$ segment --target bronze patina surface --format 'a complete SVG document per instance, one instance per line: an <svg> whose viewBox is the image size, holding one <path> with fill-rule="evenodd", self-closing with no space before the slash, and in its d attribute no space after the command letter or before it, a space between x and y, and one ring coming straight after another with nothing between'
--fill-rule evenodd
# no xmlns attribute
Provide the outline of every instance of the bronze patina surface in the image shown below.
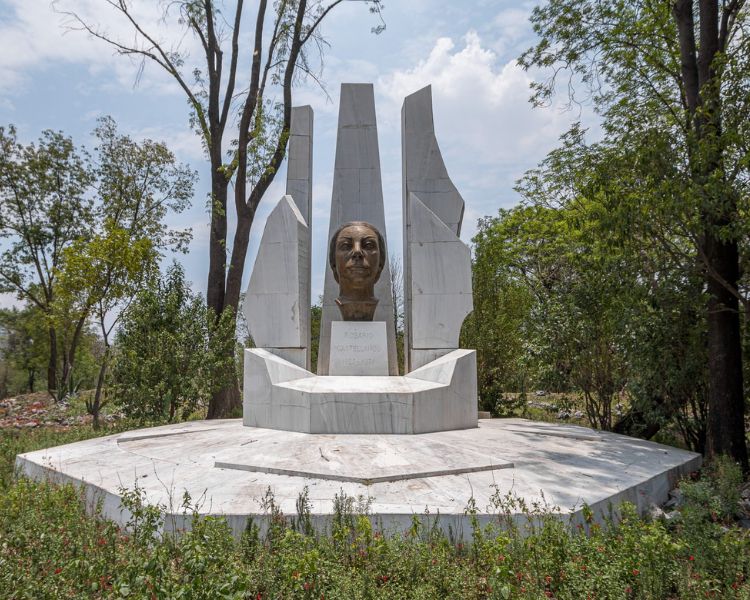
<svg viewBox="0 0 750 600"><path fill-rule="evenodd" d="M373 225L362 221L356 221L343 224L332 237L329 250L329 262L336 281L339 285L339 295L336 302L344 321L372 321L378 301L374 294L374 287L382 272L387 254L383 237Z"/></svg>

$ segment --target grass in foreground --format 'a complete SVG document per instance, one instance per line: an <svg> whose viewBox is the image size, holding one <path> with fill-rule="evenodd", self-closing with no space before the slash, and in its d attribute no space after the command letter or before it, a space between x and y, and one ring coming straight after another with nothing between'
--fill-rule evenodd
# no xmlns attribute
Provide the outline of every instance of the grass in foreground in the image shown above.
<svg viewBox="0 0 750 600"><path fill-rule="evenodd" d="M425 599L546 598L571 599L750 598L750 539L747 531L732 525L738 506L741 477L734 465L720 461L700 479L680 485L686 502L671 521L644 521L627 505L622 508L622 522L600 527L592 523L571 529L563 517L537 507L524 508L535 525L520 530L504 516L519 504L514 498L497 496L498 526L486 531L476 527L470 542L452 543L445 535L417 523L406 532L377 532L352 498L340 497L331 529L325 536L314 533L309 524L309 507L302 495L298 514L289 519L280 514L270 494L265 503L272 524L262 536L253 526L237 541L221 518L195 518L193 530L178 538L156 536L160 523L159 510L146 505L136 489L125 498L134 517L126 531L99 517L86 515L78 489L3 477L0 492L0 597L19 599L72 598L206 599L241 598L254 599ZM52 444L51 434L25 432L14 437L0 436L2 473L8 474L11 453ZM65 432L64 442L73 441L76 432Z"/></svg>

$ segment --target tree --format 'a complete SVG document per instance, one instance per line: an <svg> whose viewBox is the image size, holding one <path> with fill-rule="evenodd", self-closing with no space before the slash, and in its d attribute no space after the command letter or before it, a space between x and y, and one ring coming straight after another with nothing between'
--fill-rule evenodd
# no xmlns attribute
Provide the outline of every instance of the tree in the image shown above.
<svg viewBox="0 0 750 600"><path fill-rule="evenodd" d="M148 286L139 292L130 306L123 312L121 325L116 334L113 374L115 401L127 416L143 421L172 421L178 418L186 418L195 410L206 407L214 389L224 384L215 376L227 369L218 363L223 360L221 354L211 347L208 329L211 324L212 318L200 296L192 294L180 265L174 264L163 277L153 277Z"/></svg>
<svg viewBox="0 0 750 600"><path fill-rule="evenodd" d="M584 397L587 416L593 427L612 429L612 405L626 383L623 306L628 300L632 282L621 254L599 246L587 222L588 208L579 206L554 209L536 203L500 213L499 218L482 220L475 242L474 280L477 284L475 315L464 332L476 339L482 393L490 395L482 399L488 409L502 410L497 401L502 393L531 379L538 385L559 391L580 390Z"/></svg>
<svg viewBox="0 0 750 600"><path fill-rule="evenodd" d="M403 340L404 334L403 322L404 306L404 291L403 268L400 257L392 253L388 258L393 306L394 323L396 326L396 336L397 356L400 374L404 374L404 344Z"/></svg>
<svg viewBox="0 0 750 600"><path fill-rule="evenodd" d="M13 308L0 310L0 327L3 331L4 343L2 351L2 355L6 364L10 365L14 374L20 375L21 381L12 382L14 389L34 393L38 376L43 373L47 363L48 349L47 328L44 313L36 306L29 303L21 309Z"/></svg>
<svg viewBox="0 0 750 600"><path fill-rule="evenodd" d="M749 307L740 287L740 243L747 238L747 225L742 218L748 197L748 123L750 119L750 62L747 7L745 0L619 0L604 3L593 0L551 0L533 12L532 23L541 40L521 57L522 66L552 69L553 76L535 86L534 100L541 104L550 98L560 77L568 74L572 101L576 101L575 90L585 89L602 117L607 148L616 156L629 158L620 177L620 207L612 210L618 216L642 214L630 224L621 220L612 227L633 228L666 253L682 256L686 269L700 269L707 294L705 308L708 353L709 397L706 449L709 456L728 454L748 469L745 435L742 360L739 302Z"/></svg>
<svg viewBox="0 0 750 600"><path fill-rule="evenodd" d="M58 306L64 307L64 313L94 317L104 345L94 396L87 403L87 410L92 415L95 429L99 427L99 413L104 401L102 396L111 352L110 337L122 313L154 271L158 269L158 260L165 249L184 250L190 234L186 231L172 230L164 223L168 212L180 213L190 203L195 175L185 167L175 164L174 156L164 145L147 140L139 144L127 136L118 134L113 120L106 118L101 120L95 132L100 144L98 148L97 189L101 201L96 208L90 237L78 239L64 249L58 280Z"/></svg>
<svg viewBox="0 0 750 600"><path fill-rule="evenodd" d="M293 82L303 74L315 77L305 49L311 40L320 48L325 43L319 32L319 24L342 0L281 0L273 4L271 17L267 16L268 1L259 0L251 46L247 57L251 62L248 78L242 84L238 77L238 69L243 57L240 51L240 34L244 10L244 0L237 0L230 26L212 0L181 0L168 5L177 9L179 22L199 40L204 54L205 66L192 69L192 83L185 70L186 54L159 42L135 17L126 0L106 0L133 29L135 40L118 41L74 12L68 12L74 26L114 47L118 53L154 63L167 72L186 95L191 111L191 124L201 140L210 163L211 175L209 266L207 289L207 306L216 313L217 322L223 318L236 319L250 231L258 205L275 176L285 155L291 118ZM235 378L227 387L217 392L210 403L208 417L217 418L226 415L241 405L238 386ZM229 191L232 187L236 224L230 252L228 242ZM236 115L236 137L228 143L225 135ZM270 88L280 87L282 102L273 102ZM363 0L379 15L381 0ZM225 41L229 43L229 65L225 70ZM228 145L232 147L227 160L224 153Z"/></svg>
<svg viewBox="0 0 750 600"><path fill-rule="evenodd" d="M22 146L17 140L15 127L0 128L0 234L11 241L0 258L0 291L15 292L19 298L31 302L43 312L48 320L49 354L47 369L47 389L54 396L64 387L70 376L71 367L75 359L75 349L85 325L85 317L75 323L67 344L58 336L60 332L51 319L55 300L56 278L64 249L77 239L87 237L93 216L94 203L88 192L93 180L87 155L76 149L71 139L60 133L45 130L37 145ZM58 362L62 362L62 377L58 372Z"/></svg>
<svg viewBox="0 0 750 600"><path fill-rule="evenodd" d="M77 150L71 140L60 133L44 132L37 145L23 146L16 141L14 128L0 130L0 233L12 241L0 259L0 279L3 291L11 291L41 309L47 322L49 343L47 386L50 393L59 400L68 392L78 349L92 311L96 312L106 347L113 323L104 326L106 315L121 302L132 296L143 273L148 271L162 250L184 248L190 232L172 231L163 223L167 213L184 209L192 195L193 172L178 164L165 146L148 140L140 143L117 133L114 121L104 117L94 132L99 142L93 158L84 150ZM109 354L105 351L103 369Z"/></svg>
<svg viewBox="0 0 750 600"><path fill-rule="evenodd" d="M506 392L525 391L528 369L525 359L526 344L525 325L528 321L531 302L531 293L526 283L511 272L506 233L510 213L501 210L499 217L480 219L478 226L478 231L473 240L472 284L473 288L474 310L467 318L463 326L461 336L461 347L475 348L477 353L480 405L483 410L489 410L502 415L510 414L516 407L508 404Z"/></svg>

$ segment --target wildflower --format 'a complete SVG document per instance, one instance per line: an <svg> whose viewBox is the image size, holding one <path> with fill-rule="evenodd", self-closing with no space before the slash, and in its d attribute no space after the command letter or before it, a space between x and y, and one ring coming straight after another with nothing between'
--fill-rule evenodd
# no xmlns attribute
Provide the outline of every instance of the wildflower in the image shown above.
<svg viewBox="0 0 750 600"><path fill-rule="evenodd" d="M688 558L689 561L694 561L695 559L693 555L690 555Z"/></svg>
<svg viewBox="0 0 750 600"><path fill-rule="evenodd" d="M630 586L626 586L625 591L626 594L630 594L632 592L632 588Z"/></svg>
<svg viewBox="0 0 750 600"><path fill-rule="evenodd" d="M59 567L55 569L54 572L56 575L61 573L63 568Z"/></svg>
<svg viewBox="0 0 750 600"><path fill-rule="evenodd" d="M303 587L303 588L305 591L309 591L313 586L314 585L310 582L305 581Z"/></svg>
<svg viewBox="0 0 750 600"><path fill-rule="evenodd" d="M633 576L638 576L640 572L638 569L633 569L632 572Z"/></svg>
<svg viewBox="0 0 750 600"><path fill-rule="evenodd" d="M545 575L545 582L546 584L550 584L552 580L551 576L547 575L546 577Z"/></svg>
<svg viewBox="0 0 750 600"><path fill-rule="evenodd" d="M97 541L97 545L101 547L102 546L106 545L107 542L105 538L103 537L99 537Z"/></svg>

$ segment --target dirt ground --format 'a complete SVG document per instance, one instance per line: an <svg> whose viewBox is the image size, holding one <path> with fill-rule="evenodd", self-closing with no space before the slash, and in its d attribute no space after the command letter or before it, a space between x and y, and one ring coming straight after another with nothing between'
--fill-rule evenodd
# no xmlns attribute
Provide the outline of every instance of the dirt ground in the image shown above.
<svg viewBox="0 0 750 600"><path fill-rule="evenodd" d="M27 429L40 428L51 428L57 431L65 431L73 427L91 423L92 417L85 413L83 400L79 399L71 403L66 401L58 403L45 391L10 397L0 400L0 429L7 428ZM114 419L109 414L104 419L109 420Z"/></svg>

